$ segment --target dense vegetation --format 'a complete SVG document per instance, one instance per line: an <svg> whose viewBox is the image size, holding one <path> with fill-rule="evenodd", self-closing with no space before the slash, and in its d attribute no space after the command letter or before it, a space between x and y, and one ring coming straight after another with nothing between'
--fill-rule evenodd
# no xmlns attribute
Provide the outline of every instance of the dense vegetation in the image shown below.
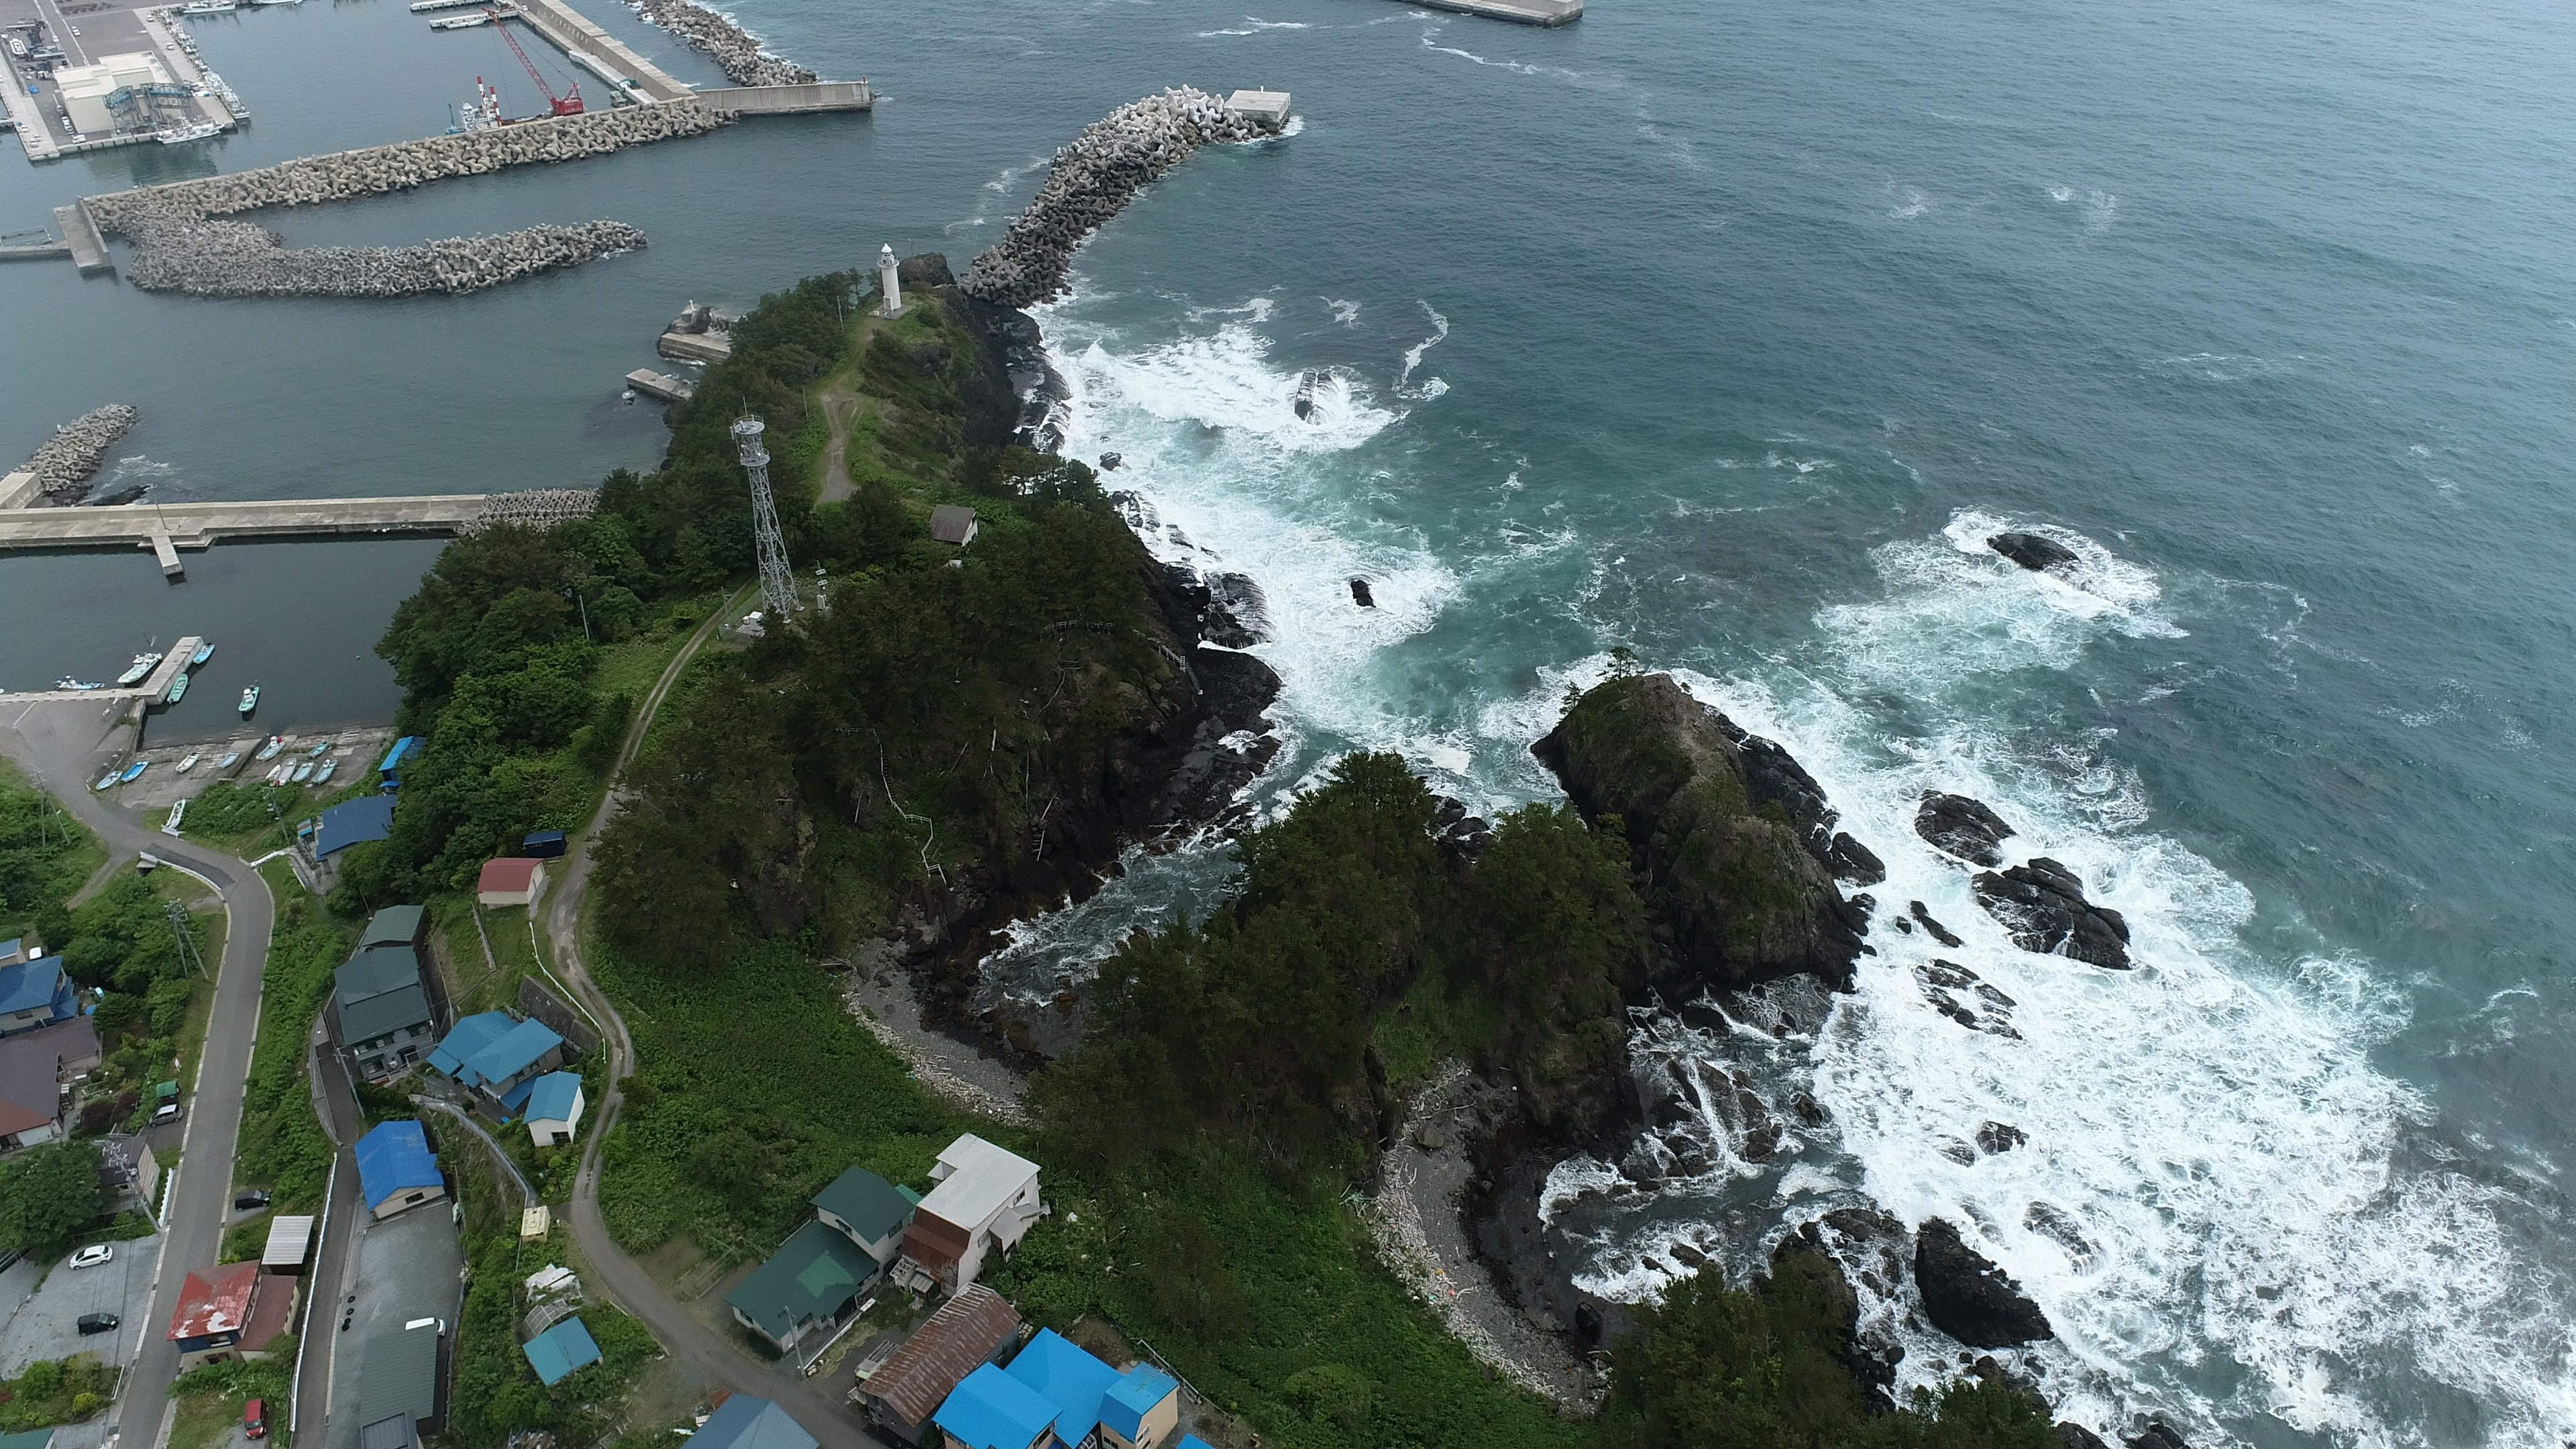
<svg viewBox="0 0 2576 1449"><path fill-rule="evenodd" d="M101 1153L93 1142L64 1141L32 1147L0 1161L0 1252L22 1250L45 1255L68 1246L109 1210L111 1196L100 1178Z"/></svg>
<svg viewBox="0 0 2576 1449"><path fill-rule="evenodd" d="M281 862L266 867L277 909L263 980L261 1020L245 1094L235 1173L237 1183L269 1187L275 1212L318 1212L327 1184L334 1150L313 1112L305 1071L307 1035L332 987L333 972L344 958L355 935L294 882Z"/></svg>
<svg viewBox="0 0 2576 1449"><path fill-rule="evenodd" d="M113 1397L117 1372L95 1353L84 1353L59 1360L41 1360L28 1364L14 1380L0 1381L0 1434L36 1430L86 1419L108 1405Z"/></svg>
<svg viewBox="0 0 2576 1449"><path fill-rule="evenodd" d="M62 811L43 791L31 787L8 765L0 762L0 940L15 939L56 911L106 856L94 838Z"/></svg>

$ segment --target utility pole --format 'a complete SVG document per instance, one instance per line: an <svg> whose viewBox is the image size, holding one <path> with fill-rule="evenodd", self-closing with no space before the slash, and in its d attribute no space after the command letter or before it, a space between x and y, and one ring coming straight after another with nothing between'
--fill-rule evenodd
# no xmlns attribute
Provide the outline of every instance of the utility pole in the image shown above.
<svg viewBox="0 0 2576 1449"><path fill-rule="evenodd" d="M202 977L206 975L205 966L191 930L192 921L189 911L179 901L165 901L165 915L173 927L180 964Z"/></svg>

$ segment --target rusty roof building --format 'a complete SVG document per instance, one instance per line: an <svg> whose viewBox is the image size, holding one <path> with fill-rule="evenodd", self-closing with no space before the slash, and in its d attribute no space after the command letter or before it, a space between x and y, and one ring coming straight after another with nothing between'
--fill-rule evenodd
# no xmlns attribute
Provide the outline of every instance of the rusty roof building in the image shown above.
<svg viewBox="0 0 2576 1449"><path fill-rule="evenodd" d="M852 1390L852 1400L865 1404L874 1423L906 1442L919 1444L933 1414L962 1381L977 1368L997 1360L1017 1342L1023 1321L1009 1303L989 1288L972 1284L944 1304L872 1375Z"/></svg>

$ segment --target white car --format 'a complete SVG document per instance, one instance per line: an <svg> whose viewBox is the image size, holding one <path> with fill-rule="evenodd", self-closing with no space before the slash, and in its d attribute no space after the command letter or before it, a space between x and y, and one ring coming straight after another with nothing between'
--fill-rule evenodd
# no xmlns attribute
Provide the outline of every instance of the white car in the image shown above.
<svg viewBox="0 0 2576 1449"><path fill-rule="evenodd" d="M114 1258L114 1247L108 1244L95 1244L78 1250L68 1261L68 1268L83 1269L108 1264Z"/></svg>

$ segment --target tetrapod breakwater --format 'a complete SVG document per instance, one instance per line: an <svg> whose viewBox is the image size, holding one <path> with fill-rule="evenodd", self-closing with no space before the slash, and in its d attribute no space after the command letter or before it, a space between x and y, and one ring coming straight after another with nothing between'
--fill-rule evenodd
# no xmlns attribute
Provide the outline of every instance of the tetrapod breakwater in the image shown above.
<svg viewBox="0 0 2576 1449"><path fill-rule="evenodd" d="M1183 86L1124 105L1085 130L1054 155L1047 180L1000 240L976 258L958 285L980 300L1018 309L1062 295L1072 254L1089 235L1116 215L1138 190L1184 160L1200 144L1256 141L1280 133L1283 120L1237 112L1213 94Z"/></svg>
<svg viewBox="0 0 2576 1449"><path fill-rule="evenodd" d="M764 51L759 41L722 15L691 0L633 0L643 19L682 38L690 45L708 54L737 86L776 86L809 84L817 80L816 72Z"/></svg>
<svg viewBox="0 0 2576 1449"><path fill-rule="evenodd" d="M604 154L640 144L706 133L728 122L714 108L695 98L663 104L606 110L295 160L238 173L93 196L80 203L103 232L124 236L137 249L127 277L139 287L209 296L313 296L376 297L465 292L644 245L644 233L622 222L600 221L397 247L289 248L265 227L214 219L266 207L306 205L404 190L441 179Z"/></svg>
<svg viewBox="0 0 2576 1449"><path fill-rule="evenodd" d="M96 471L106 454L139 420L139 411L131 405L111 404L93 410L57 428L55 435L39 446L25 464L9 476L32 475L36 490L50 496L77 492Z"/></svg>

